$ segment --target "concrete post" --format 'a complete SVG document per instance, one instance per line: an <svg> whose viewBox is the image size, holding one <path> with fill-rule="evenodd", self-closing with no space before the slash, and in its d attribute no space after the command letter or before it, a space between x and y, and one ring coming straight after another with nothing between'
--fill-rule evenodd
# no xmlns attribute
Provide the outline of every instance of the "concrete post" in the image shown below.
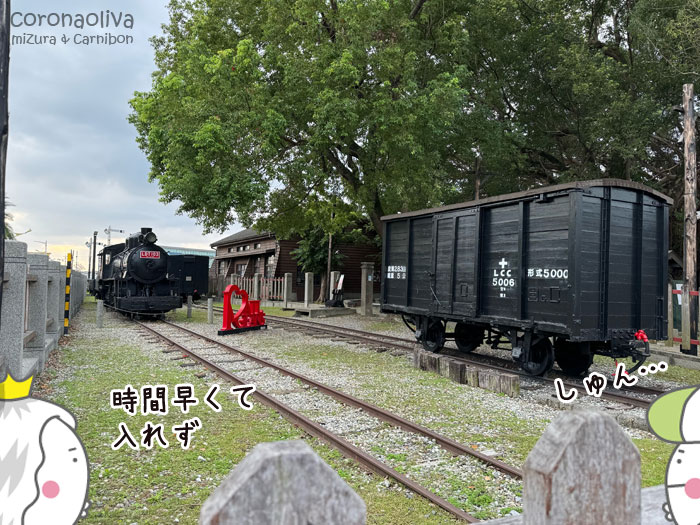
<svg viewBox="0 0 700 525"><path fill-rule="evenodd" d="M330 278L328 291L329 299L333 297L332 293L334 289L340 278L341 272L337 271L332 271L330 274Z"/></svg>
<svg viewBox="0 0 700 525"><path fill-rule="evenodd" d="M258 444L233 470L201 507L199 525L231 524L244 525L311 524L360 525L366 524L366 505L350 486L303 441L283 441Z"/></svg>
<svg viewBox="0 0 700 525"><path fill-rule="evenodd" d="M59 310L61 305L64 292L60 284L60 271L61 273L60 263L53 261L49 261L48 268L47 310L47 325L46 332L47 346L46 350L47 356L51 351L57 347L58 340L60 336L59 332L62 327L62 318L59 317Z"/></svg>
<svg viewBox="0 0 700 525"><path fill-rule="evenodd" d="M362 262L361 265L362 274L361 293L361 306L360 315L367 316L373 316L373 311L372 307L373 301L373 295L374 281L373 277L374 267L374 263L370 262Z"/></svg>
<svg viewBox="0 0 700 525"><path fill-rule="evenodd" d="M5 241L5 259L2 307L0 313L2 321L0 325L0 354L3 358L7 371L17 379L24 379L26 371L23 362L23 355L25 320L25 301L27 269L27 247L25 243L14 241Z"/></svg>
<svg viewBox="0 0 700 525"><path fill-rule="evenodd" d="M304 305L308 308L313 302L314 280L314 274L310 272L305 273L305 277L304 292L305 290L304 299Z"/></svg>
<svg viewBox="0 0 700 525"><path fill-rule="evenodd" d="M261 290L261 274L255 273L253 277L252 291L252 295L251 299L256 300L260 300Z"/></svg>
<svg viewBox="0 0 700 525"><path fill-rule="evenodd" d="M190 319L192 318L192 313L193 299L191 295L187 295L187 318Z"/></svg>
<svg viewBox="0 0 700 525"><path fill-rule="evenodd" d="M24 357L36 358L39 372L43 371L46 359L45 343L47 319L48 269L49 256L44 254L29 254L27 257L28 271L32 278L28 283L28 300L26 328L29 338L24 346Z"/></svg>
<svg viewBox="0 0 700 525"><path fill-rule="evenodd" d="M289 308L289 304L292 299L292 273L284 273L283 304L283 308Z"/></svg>
<svg viewBox="0 0 700 525"><path fill-rule="evenodd" d="M97 300L96 319L96 324L97 328L103 328L104 310L104 301L102 300Z"/></svg>
<svg viewBox="0 0 700 525"><path fill-rule="evenodd" d="M66 277L66 267L62 264L60 267L60 273L59 280L60 278L59 295L58 317L59 321L59 339L63 335L64 327L65 299Z"/></svg>
<svg viewBox="0 0 700 525"><path fill-rule="evenodd" d="M213 302L213 298L208 298L207 301L207 318L208 324L212 324L214 323Z"/></svg>

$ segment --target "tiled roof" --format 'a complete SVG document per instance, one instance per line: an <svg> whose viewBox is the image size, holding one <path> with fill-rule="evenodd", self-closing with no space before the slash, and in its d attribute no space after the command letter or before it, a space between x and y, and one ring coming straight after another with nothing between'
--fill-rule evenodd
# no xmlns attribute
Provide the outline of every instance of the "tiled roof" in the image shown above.
<svg viewBox="0 0 700 525"><path fill-rule="evenodd" d="M209 246L213 248L226 244L230 244L247 240L255 238L266 237L273 237L274 235L270 232L259 232L253 229L246 229L236 233L219 240Z"/></svg>

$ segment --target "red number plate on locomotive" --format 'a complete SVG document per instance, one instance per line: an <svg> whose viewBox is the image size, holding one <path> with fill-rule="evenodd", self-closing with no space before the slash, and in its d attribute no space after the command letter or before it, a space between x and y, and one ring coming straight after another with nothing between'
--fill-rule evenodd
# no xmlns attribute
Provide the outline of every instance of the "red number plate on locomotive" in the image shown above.
<svg viewBox="0 0 700 525"><path fill-rule="evenodd" d="M158 251L141 251L140 254L140 258L143 259L160 259L160 252Z"/></svg>

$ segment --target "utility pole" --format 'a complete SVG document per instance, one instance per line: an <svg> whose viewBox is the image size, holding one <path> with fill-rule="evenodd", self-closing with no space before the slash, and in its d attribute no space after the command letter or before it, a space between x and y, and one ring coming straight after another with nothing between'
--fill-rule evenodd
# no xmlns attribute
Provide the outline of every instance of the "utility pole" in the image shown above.
<svg viewBox="0 0 700 525"><path fill-rule="evenodd" d="M89 241L85 243L85 246L88 247L89 251L88 256L88 272L87 277L89 281L91 278L91 274L92 252L92 245L93 247L92 239L89 239Z"/></svg>
<svg viewBox="0 0 700 525"><path fill-rule="evenodd" d="M681 352L697 356L697 345L691 345L690 340L698 338L698 300L690 295L690 291L697 291L697 255L696 232L697 224L696 205L697 183L694 101L694 93L693 84L684 84L683 89L683 114L685 171L684 182L684 265L682 307L682 313L683 319Z"/></svg>
<svg viewBox="0 0 700 525"><path fill-rule="evenodd" d="M9 131L9 107L8 102L9 80L10 27L10 21L11 5L10 0L0 0L0 214L3 220L3 226L0 230L0 308L2 304L2 295L4 276L4 224L6 195L5 190L7 148Z"/></svg>
<svg viewBox="0 0 700 525"><path fill-rule="evenodd" d="M92 243L93 247L92 258L92 280L94 281L95 277L96 257L96 252L98 243L97 242L97 236L98 232L94 230L93 235L93 239ZM109 246L109 241L108 244Z"/></svg>
<svg viewBox="0 0 700 525"><path fill-rule="evenodd" d="M108 228L104 230L105 234L107 234L108 238L107 246L111 246L111 233L115 232L116 233L125 233L124 230L118 229L113 229L110 224Z"/></svg>

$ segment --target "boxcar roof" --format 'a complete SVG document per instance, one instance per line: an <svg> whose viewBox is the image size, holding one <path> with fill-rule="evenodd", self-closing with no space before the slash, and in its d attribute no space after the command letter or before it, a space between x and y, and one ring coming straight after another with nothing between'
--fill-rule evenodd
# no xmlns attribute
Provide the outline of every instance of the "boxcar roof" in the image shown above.
<svg viewBox="0 0 700 525"><path fill-rule="evenodd" d="M620 179L599 179L597 180L579 181L549 186L545 186L519 192L485 198L461 203L426 209L383 216L381 220L385 221L395 219L426 215L493 203L510 201L541 194L594 187L610 186L642 191L660 199L671 206L674 200L660 192L639 183Z"/></svg>

